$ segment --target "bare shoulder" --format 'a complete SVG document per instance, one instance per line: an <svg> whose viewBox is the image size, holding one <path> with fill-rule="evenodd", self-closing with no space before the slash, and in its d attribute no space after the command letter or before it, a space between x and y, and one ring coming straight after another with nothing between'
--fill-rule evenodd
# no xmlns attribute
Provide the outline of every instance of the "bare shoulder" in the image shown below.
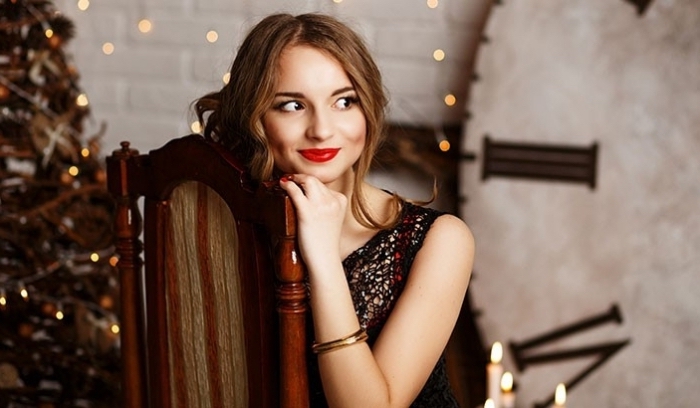
<svg viewBox="0 0 700 408"><path fill-rule="evenodd" d="M450 248L457 246L463 250L472 253L474 249L474 238L469 228L463 220L451 214L443 214L434 221L426 236L426 241L424 245L438 245L443 247Z"/></svg>
<svg viewBox="0 0 700 408"><path fill-rule="evenodd" d="M454 279L466 286L470 277L474 259L475 245L474 237L465 222L454 215L444 214L435 219L426 236L422 247L417 254L411 273L418 279L433 279L436 273L450 280Z"/></svg>

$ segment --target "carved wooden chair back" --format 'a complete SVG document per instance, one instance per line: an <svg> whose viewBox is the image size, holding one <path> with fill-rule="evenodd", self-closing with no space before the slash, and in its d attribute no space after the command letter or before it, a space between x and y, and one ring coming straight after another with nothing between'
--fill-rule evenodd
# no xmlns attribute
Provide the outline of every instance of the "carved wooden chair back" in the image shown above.
<svg viewBox="0 0 700 408"><path fill-rule="evenodd" d="M108 187L117 201L116 227L121 285L121 325L124 407L308 407L305 322L307 302L303 268L296 252L296 228L295 215L289 198L277 187L250 181L244 169L228 151L198 135L190 135L171 141L159 149L141 155L126 142L107 159ZM145 271L141 257L142 247L145 260ZM140 240L143 225L143 245Z"/></svg>

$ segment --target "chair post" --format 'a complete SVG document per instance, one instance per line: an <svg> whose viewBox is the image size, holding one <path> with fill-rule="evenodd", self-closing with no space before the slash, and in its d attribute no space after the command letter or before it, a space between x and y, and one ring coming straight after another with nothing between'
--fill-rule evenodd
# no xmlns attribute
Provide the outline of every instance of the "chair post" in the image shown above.
<svg viewBox="0 0 700 408"><path fill-rule="evenodd" d="M115 224L117 241L116 249L119 259L117 267L120 275L120 301L121 307L120 326L122 365L122 403L123 407L138 408L147 406L146 392L145 357L143 353L145 349L142 317L140 313L143 302L140 286L143 261L140 256L143 246L139 238L142 228L141 215L138 208L136 195L132 194L128 176L130 162L138 155L138 151L129 148L129 142L122 142L120 150L115 150L111 156L107 158L108 188L116 202Z"/></svg>
<svg viewBox="0 0 700 408"><path fill-rule="evenodd" d="M307 291L304 281L305 273L301 262L301 258L297 253L294 236L282 236L278 242L276 257L277 261L277 277L280 284L277 291L280 337L280 407L285 408L305 408L309 407L308 376L298 373L307 373L306 354L306 333Z"/></svg>

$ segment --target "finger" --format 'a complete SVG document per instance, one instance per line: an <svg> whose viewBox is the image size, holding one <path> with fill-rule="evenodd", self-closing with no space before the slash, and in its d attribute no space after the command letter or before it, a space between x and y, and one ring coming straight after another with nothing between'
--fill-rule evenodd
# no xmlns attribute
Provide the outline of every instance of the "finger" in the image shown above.
<svg viewBox="0 0 700 408"><path fill-rule="evenodd" d="M294 181L295 182L300 185L304 192L307 197L312 196L316 196L322 194L326 194L331 191L317 178L313 176L305 174L296 174L292 176Z"/></svg>
<svg viewBox="0 0 700 408"><path fill-rule="evenodd" d="M300 204L301 200L305 199L305 195L303 190L301 186L287 178L282 178L280 181L280 187L285 190L292 200L296 208Z"/></svg>

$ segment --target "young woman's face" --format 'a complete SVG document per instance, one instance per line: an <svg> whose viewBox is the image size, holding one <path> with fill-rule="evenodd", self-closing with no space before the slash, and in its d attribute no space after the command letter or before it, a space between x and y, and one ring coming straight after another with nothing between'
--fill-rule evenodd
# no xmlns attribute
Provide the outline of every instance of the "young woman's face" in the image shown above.
<svg viewBox="0 0 700 408"><path fill-rule="evenodd" d="M303 173L314 176L327 185L352 177L352 167L363 151L366 135L366 119L357 99L357 93L341 65L333 58L317 49L307 46L295 46L286 49L280 57L276 91L272 105L261 120L271 148L276 168L287 174Z"/></svg>

